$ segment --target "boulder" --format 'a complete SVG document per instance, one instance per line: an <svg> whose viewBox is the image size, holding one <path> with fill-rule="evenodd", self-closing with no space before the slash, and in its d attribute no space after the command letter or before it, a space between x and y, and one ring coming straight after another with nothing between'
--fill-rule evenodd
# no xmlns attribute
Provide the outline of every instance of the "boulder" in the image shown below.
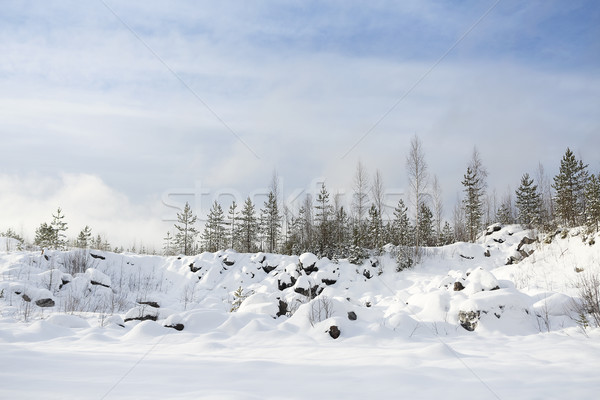
<svg viewBox="0 0 600 400"><path fill-rule="evenodd" d="M101 255L93 254L95 253L90 253L90 256L95 259L105 260L105 257Z"/></svg>
<svg viewBox="0 0 600 400"><path fill-rule="evenodd" d="M201 270L201 267L195 267L194 262L193 262L189 264L190 271L193 273L195 273L200 270Z"/></svg>
<svg viewBox="0 0 600 400"><path fill-rule="evenodd" d="M468 331L474 331L477 326L480 316L480 311L464 311L460 310L458 314L459 322L462 327Z"/></svg>
<svg viewBox="0 0 600 400"><path fill-rule="evenodd" d="M231 259L230 259L226 256L222 261L224 265L231 266L235 264L235 260Z"/></svg>
<svg viewBox="0 0 600 400"><path fill-rule="evenodd" d="M329 328L328 332L330 336L334 339L340 338L339 337L341 333L338 327L334 325L333 325Z"/></svg>
<svg viewBox="0 0 600 400"><path fill-rule="evenodd" d="M312 253L303 253L299 258L299 265L302 270L304 270L307 275L309 275L313 272L315 272L319 270L316 266L318 259L318 257Z"/></svg>
<svg viewBox="0 0 600 400"><path fill-rule="evenodd" d="M151 301L137 301L138 304L143 305L147 305L154 308L160 308L160 306L157 302Z"/></svg>
<svg viewBox="0 0 600 400"><path fill-rule="evenodd" d="M278 317L282 316L287 314L288 310L288 305L285 301L281 300L279 300L278 307L278 311L276 315Z"/></svg>
<svg viewBox="0 0 600 400"><path fill-rule="evenodd" d="M164 325L165 327L174 329L178 331L182 331L184 329L184 325L181 323L175 323L177 324Z"/></svg>
<svg viewBox="0 0 600 400"><path fill-rule="evenodd" d="M53 307L55 306L55 302L53 299L49 298L43 298L35 301L35 304L40 307L45 308L49 307Z"/></svg>
<svg viewBox="0 0 600 400"><path fill-rule="evenodd" d="M459 281L455 281L454 284L453 290L456 291L461 291L465 288L463 284Z"/></svg>
<svg viewBox="0 0 600 400"><path fill-rule="evenodd" d="M348 319L352 321L353 321L357 320L357 316L355 312L354 311L350 311L349 313L348 311Z"/></svg>

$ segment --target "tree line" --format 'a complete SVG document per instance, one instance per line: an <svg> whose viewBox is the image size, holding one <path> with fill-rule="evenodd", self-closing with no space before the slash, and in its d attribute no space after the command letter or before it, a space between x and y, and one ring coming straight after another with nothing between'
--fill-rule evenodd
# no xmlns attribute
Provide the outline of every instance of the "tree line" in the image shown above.
<svg viewBox="0 0 600 400"><path fill-rule="evenodd" d="M392 212L388 214L385 209L385 187L379 170L370 178L363 164L358 162L354 173L351 204L342 204L339 193L330 193L324 182L315 196L307 194L295 210L280 201L277 175L273 177L268 195L262 205L254 204L249 196L242 205L232 202L226 213L218 201L214 200L201 232L198 227L198 217L187 202L177 216L177 221L163 239L162 254L167 255L188 255L230 248L240 252L276 252L286 254L300 254L307 251L333 259L346 258L358 262L369 254L380 252L386 243L396 246L400 266L410 266L420 255L420 248L445 245L458 241L475 241L483 228L497 222L503 224L517 223L546 232L562 227L584 226L591 232L598 232L600 221L600 174L589 174L587 166L568 147L561 160L558 174L550 181L540 164L535 180L529 173L524 173L516 190L505 193L499 200L496 192L487 190L487 170L475 148L462 179L462 196L458 198L450 220L444 218L442 194L437 176L430 174L420 139L416 135L411 141L405 163L409 190L405 197L399 199ZM106 238L99 234L94 236L89 225L82 228L76 238L68 240L66 234L68 228L62 209L58 208L51 221L41 223L35 233L34 245L46 249L91 248L108 251L123 252L123 248L112 248ZM0 235L25 243L21 236L9 229ZM128 251L145 253L149 251L143 245L138 248L132 246Z"/></svg>
<svg viewBox="0 0 600 400"><path fill-rule="evenodd" d="M436 176L430 176L421 141L415 136L412 140L406 161L409 189L406 199L400 198L391 215L384 214L384 184L379 170L370 180L363 164L359 162L354 173L352 200L349 210L339 200L340 196L330 193L324 182L315 197L307 194L295 212L280 202L275 177L266 200L259 210L249 196L241 207L234 200L226 215L218 201L213 202L202 233L196 227L197 217L187 202L174 225L174 234L168 232L164 239L164 255L183 254L189 255L203 251L211 252L228 248L243 252L259 251L298 254L309 251L321 256L359 261L370 252L378 252L388 243L398 246L400 263L408 267L418 258L422 247L440 246L459 241L475 241L483 228L497 222L504 224L518 223L544 232L560 227L586 226L590 231L598 232L600 217L600 175L589 174L586 166L568 147L560 163L559 173L550 182L540 165L537 182L525 172L516 191L507 193L499 202L495 192L489 193L487 189L487 171L475 148L462 179L462 196L457 202L450 221L443 218L443 201L439 182Z"/></svg>

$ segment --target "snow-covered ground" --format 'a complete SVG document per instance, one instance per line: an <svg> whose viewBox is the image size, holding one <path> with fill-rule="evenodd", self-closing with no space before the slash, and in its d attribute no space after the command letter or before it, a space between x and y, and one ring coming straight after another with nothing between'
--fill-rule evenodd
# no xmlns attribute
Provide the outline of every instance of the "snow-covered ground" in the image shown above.
<svg viewBox="0 0 600 400"><path fill-rule="evenodd" d="M580 329L572 309L578 295L577 283L584 274L600 274L600 244L576 230L546 241L535 234L509 225L484 236L475 244L460 243L424 251L422 262L411 269L396 273L393 254L386 253L357 266L340 259L338 263L306 254L299 257L268 254L241 254L229 251L186 257L163 257L95 252L6 252L0 243L0 398L62 399L67 398L213 398L218 399L395 398L469 398L512 399L593 398L600 390L596 369L600 363L600 328Z"/></svg>

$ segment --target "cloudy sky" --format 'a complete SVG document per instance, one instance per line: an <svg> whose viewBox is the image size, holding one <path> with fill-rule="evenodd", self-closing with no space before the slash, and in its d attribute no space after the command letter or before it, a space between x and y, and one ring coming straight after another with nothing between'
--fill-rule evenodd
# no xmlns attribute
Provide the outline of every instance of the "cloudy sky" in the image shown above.
<svg viewBox="0 0 600 400"><path fill-rule="evenodd" d="M441 180L448 213L461 189L460 181L475 145L489 173L489 187L503 193L517 185L523 172L535 173L539 162L553 176L567 145L597 173L600 168L600 5L595 1L340 1L254 2L86 1L25 2L4 0L0 18L0 231L12 226L32 240L34 229L61 205L74 235L86 224L116 244L129 245L136 241L159 246L178 205L188 200L201 214L215 195L227 204L232 194L240 198L263 191L276 169L286 198L292 198L324 178L331 191L350 191L354 166L360 159L371 175L378 168L391 192L403 192L407 184L405 161L411 137L421 138L429 168Z"/></svg>

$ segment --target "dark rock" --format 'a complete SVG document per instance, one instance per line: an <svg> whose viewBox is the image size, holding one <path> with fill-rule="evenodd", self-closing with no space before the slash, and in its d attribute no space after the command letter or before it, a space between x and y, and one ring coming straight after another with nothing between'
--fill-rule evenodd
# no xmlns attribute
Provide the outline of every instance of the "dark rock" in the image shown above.
<svg viewBox="0 0 600 400"><path fill-rule="evenodd" d="M159 304L157 302L151 301L138 301L137 303L141 305L147 305L154 308L160 308Z"/></svg>
<svg viewBox="0 0 600 400"><path fill-rule="evenodd" d="M365 269L364 271L363 269L363 276L368 279L369 279L373 276L371 276L371 272L369 270Z"/></svg>
<svg viewBox="0 0 600 400"><path fill-rule="evenodd" d="M276 315L278 317L282 316L287 314L288 310L288 304L285 302L281 300L279 300L278 307L279 309Z"/></svg>
<svg viewBox="0 0 600 400"><path fill-rule="evenodd" d="M22 297L23 300L27 302L31 302L31 298L26 294L23 294ZM15 292L17 295L21 293L19 292Z"/></svg>
<svg viewBox="0 0 600 400"><path fill-rule="evenodd" d="M104 286L102 287L110 288L110 286L96 281L91 280L90 283L93 285Z"/></svg>
<svg viewBox="0 0 600 400"><path fill-rule="evenodd" d="M176 323L178 324L164 325L165 327L174 329L178 331L182 331L184 329L184 325L180 323Z"/></svg>
<svg viewBox="0 0 600 400"><path fill-rule="evenodd" d="M177 259L180 260L183 258L180 256L178 256Z"/></svg>
<svg viewBox="0 0 600 400"><path fill-rule="evenodd" d="M317 266L316 268L316 263L312 265L304 267L303 265L302 269L306 272L306 275L310 275L311 273L319 271L318 270Z"/></svg>
<svg viewBox="0 0 600 400"><path fill-rule="evenodd" d="M338 327L334 325L333 325L329 328L328 332L330 336L334 339L340 338L339 337L341 333Z"/></svg>
<svg viewBox="0 0 600 400"><path fill-rule="evenodd" d="M139 317L129 318L127 318L123 321L126 322L136 320L142 321L149 320L155 321L157 320L157 316L155 315L143 315Z"/></svg>
<svg viewBox="0 0 600 400"><path fill-rule="evenodd" d="M463 284L459 281L456 281L454 284L453 290L456 291L461 291L465 288Z"/></svg>
<svg viewBox="0 0 600 400"><path fill-rule="evenodd" d="M523 237L519 244L517 248L518 252L524 245L534 244L533 243L537 242L537 239L527 238L529 237Z"/></svg>
<svg viewBox="0 0 600 400"><path fill-rule="evenodd" d="M194 266L194 262L193 262L189 264L189 267L192 273L196 273L197 271L201 270L201 267L196 267Z"/></svg>
<svg viewBox="0 0 600 400"><path fill-rule="evenodd" d="M293 286L296 282L296 278L292 277L291 276L290 282L283 282L280 280L278 280L278 287L280 291L282 291Z"/></svg>
<svg viewBox="0 0 600 400"><path fill-rule="evenodd" d="M496 286L491 289L489 290L491 291L498 290L501 288L498 286Z"/></svg>
<svg viewBox="0 0 600 400"><path fill-rule="evenodd" d="M477 326L480 316L480 311L459 311L458 317L461 326L465 329L469 331L474 331Z"/></svg>
<svg viewBox="0 0 600 400"><path fill-rule="evenodd" d="M472 256L467 256L460 254L460 258L461 257L465 259L471 260L475 258Z"/></svg>
<svg viewBox="0 0 600 400"><path fill-rule="evenodd" d="M105 260L105 257L101 255L93 254L95 253L90 253L90 256L95 259Z"/></svg>
<svg viewBox="0 0 600 400"><path fill-rule="evenodd" d="M350 311L349 313L348 311L348 319L352 321L353 321L357 320L357 316L355 312L354 311Z"/></svg>
<svg viewBox="0 0 600 400"><path fill-rule="evenodd" d="M263 271L268 274L269 273L276 269L276 267L274 266L273 266L266 265L262 266Z"/></svg>
<svg viewBox="0 0 600 400"><path fill-rule="evenodd" d="M337 281L338 280L328 279L325 278L321 280L322 282L323 283L328 286L335 284Z"/></svg>
<svg viewBox="0 0 600 400"><path fill-rule="evenodd" d="M53 299L49 298L46 298L42 299L36 300L35 304L40 307L44 308L49 307L53 307L55 306L55 302Z"/></svg>
<svg viewBox="0 0 600 400"><path fill-rule="evenodd" d="M499 224L489 226L486 232L486 236L493 234L493 233L501 230L502 228L503 227Z"/></svg>
<svg viewBox="0 0 600 400"><path fill-rule="evenodd" d="M484 253L485 258L486 257L490 257L491 256L490 251L488 248Z"/></svg>
<svg viewBox="0 0 600 400"><path fill-rule="evenodd" d="M44 255L45 260L48 261L49 261L50 257L48 255Z"/></svg>
<svg viewBox="0 0 600 400"><path fill-rule="evenodd" d="M501 244L504 243L504 240L500 238L498 239L494 238L493 240L496 242Z"/></svg>
<svg viewBox="0 0 600 400"><path fill-rule="evenodd" d="M231 266L235 264L235 260L229 260L227 257L223 259L223 263L228 266Z"/></svg>
<svg viewBox="0 0 600 400"><path fill-rule="evenodd" d="M366 303L365 301L365 306L368 308L370 308L372 304L370 303L372 302L367 301Z"/></svg>
<svg viewBox="0 0 600 400"><path fill-rule="evenodd" d="M262 263L266 260L266 256L264 255L263 254L261 258L256 260L256 262L260 264L261 263Z"/></svg>
<svg viewBox="0 0 600 400"><path fill-rule="evenodd" d="M370 260L370 263L373 268L377 268L379 264L379 261L375 259L376 260Z"/></svg>

